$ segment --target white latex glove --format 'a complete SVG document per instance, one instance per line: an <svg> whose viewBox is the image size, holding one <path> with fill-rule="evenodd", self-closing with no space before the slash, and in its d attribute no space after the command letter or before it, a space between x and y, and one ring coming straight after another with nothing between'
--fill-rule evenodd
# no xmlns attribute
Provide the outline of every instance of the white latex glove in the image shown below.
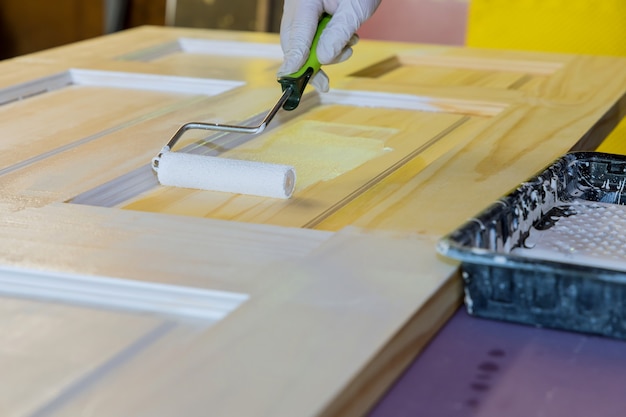
<svg viewBox="0 0 626 417"><path fill-rule="evenodd" d="M382 0L285 0L280 32L281 45L284 53L284 61L278 71L278 76L287 75L298 71L304 64L310 53L310 47L321 15L325 12L333 16L321 35L317 47L317 57L322 65L332 64L344 61L352 55L352 46L358 42L357 30L375 11ZM318 90L326 93L329 89L329 78L321 69L309 82Z"/></svg>

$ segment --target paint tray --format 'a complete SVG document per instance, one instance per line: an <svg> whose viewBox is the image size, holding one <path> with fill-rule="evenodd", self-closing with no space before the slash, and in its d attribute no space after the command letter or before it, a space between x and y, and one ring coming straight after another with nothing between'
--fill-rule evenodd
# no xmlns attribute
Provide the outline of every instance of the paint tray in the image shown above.
<svg viewBox="0 0 626 417"><path fill-rule="evenodd" d="M460 260L465 292L465 304L469 313L476 316L626 339L626 156L592 152L573 152L565 155L439 241L437 249L443 255Z"/></svg>

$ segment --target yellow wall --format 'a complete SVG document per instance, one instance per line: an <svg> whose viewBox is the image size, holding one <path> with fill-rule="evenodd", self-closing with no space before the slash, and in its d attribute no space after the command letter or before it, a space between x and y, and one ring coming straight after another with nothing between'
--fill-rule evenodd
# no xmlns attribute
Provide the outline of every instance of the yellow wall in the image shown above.
<svg viewBox="0 0 626 417"><path fill-rule="evenodd" d="M626 0L471 0L470 5L468 22L467 45L472 46L589 54L612 55L626 55Z"/></svg>

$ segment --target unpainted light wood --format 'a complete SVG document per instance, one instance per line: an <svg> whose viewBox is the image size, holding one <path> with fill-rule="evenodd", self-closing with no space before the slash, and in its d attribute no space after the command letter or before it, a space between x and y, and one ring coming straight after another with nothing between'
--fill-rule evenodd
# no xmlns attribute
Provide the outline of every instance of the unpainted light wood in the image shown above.
<svg viewBox="0 0 626 417"><path fill-rule="evenodd" d="M151 113L155 116L162 113L164 107L176 107L188 97L181 94L167 94L156 92L136 92L107 88L76 86L69 86L61 90L51 92L5 105L0 107L0 121L3 137L0 147L0 167L6 168L12 165L67 145L115 128L111 121L116 120L117 126L125 126ZM119 104L102 107L104 103L115 103ZM64 123L58 122L65 119Z"/></svg>
<svg viewBox="0 0 626 417"><path fill-rule="evenodd" d="M307 255L333 236L328 232L208 219L197 220L191 217L163 215L80 205L44 203L41 207L23 207L3 206L1 211L5 214L0 221L1 264L10 267L19 267L32 271L41 270L56 273L82 274L104 277L112 277L247 294L254 297L276 278L269 276L258 277L245 273L268 265L285 263ZM161 257L172 256L176 262Z"/></svg>
<svg viewBox="0 0 626 417"><path fill-rule="evenodd" d="M0 411L5 416L35 415L67 393L80 390L88 381L90 376L103 375L124 363L119 361L125 357L128 361L142 352L142 339L167 333L173 327L160 318L140 315L129 316L122 313L83 307L70 306L39 301L2 297L0 301L0 325L3 331L0 336L0 362L3 372L0 382Z"/></svg>
<svg viewBox="0 0 626 417"><path fill-rule="evenodd" d="M105 380L92 392L82 394L55 415L62 416L77 415L88 409L93 417L123 413L127 410L158 416L180 415L203 416L209 411L222 416L268 415L285 416L314 416L322 414L330 402L344 403L337 394L361 376L364 364L375 363L377 371L361 379L359 383L388 377L401 369L397 362L414 355L425 343L432 328L430 323L424 323L404 333L406 320L434 294L439 294L441 283L437 275L454 273L455 264L431 263L435 255L429 250L435 242L431 238L410 234L383 234L347 229L335 235L307 257L249 272L254 276L272 278L273 283L262 297L254 298L192 343L173 349L165 349L174 342L165 339ZM458 286L453 285L436 304L419 311L440 323L447 314L445 310L458 303ZM386 343L398 336L397 342L408 349L390 357L376 358L386 350ZM380 387L364 398L350 396L355 400L370 404L380 393ZM337 268L349 260L351 271L337 275ZM361 261L367 257L372 258L366 265Z"/></svg>
<svg viewBox="0 0 626 417"><path fill-rule="evenodd" d="M427 146L428 142L452 125L461 123L462 116L432 113L333 106L323 106L298 118L297 120L322 121L328 124L340 124L347 133L352 125L363 128L369 126L374 132L378 128L385 137L379 139L380 149L373 158L347 172L341 172L339 177L325 180L326 173L315 171L333 168L315 160L316 153L321 156L325 152L339 152L348 153L342 158L350 160L350 153L359 151L358 139L351 147L341 148L341 136L337 135L333 140L325 143L327 150L315 145L315 134L305 138L311 143L301 142L300 146L314 154L303 155L293 151L276 160L271 159L271 147L265 160L273 163L294 164L297 169L309 169L310 185L301 188L297 180L295 195L288 202L247 196L234 196L228 193L208 192L159 187L153 193L127 206L126 208L251 222L276 224L286 226L302 227L340 204L360 187L367 187L382 171L391 170L405 158ZM263 146L263 137L258 137L250 146L256 149ZM229 157L231 153L226 152L224 157ZM314 180L322 177L321 181ZM374 134L373 139L378 139Z"/></svg>

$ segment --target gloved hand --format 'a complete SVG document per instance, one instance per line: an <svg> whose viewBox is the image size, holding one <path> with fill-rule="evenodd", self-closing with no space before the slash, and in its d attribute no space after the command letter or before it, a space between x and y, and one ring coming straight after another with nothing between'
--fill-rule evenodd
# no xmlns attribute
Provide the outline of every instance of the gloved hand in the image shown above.
<svg viewBox="0 0 626 417"><path fill-rule="evenodd" d="M317 56L321 64L325 65L341 62L349 58L352 54L352 46L358 41L357 30L375 11L382 0L285 0L280 32L281 45L284 53L284 61L278 71L278 76L287 75L298 71L304 64L310 53L310 47L321 15L325 12L331 14L332 18L322 33L317 48ZM329 88L329 78L321 69L310 82L318 91L327 92Z"/></svg>

